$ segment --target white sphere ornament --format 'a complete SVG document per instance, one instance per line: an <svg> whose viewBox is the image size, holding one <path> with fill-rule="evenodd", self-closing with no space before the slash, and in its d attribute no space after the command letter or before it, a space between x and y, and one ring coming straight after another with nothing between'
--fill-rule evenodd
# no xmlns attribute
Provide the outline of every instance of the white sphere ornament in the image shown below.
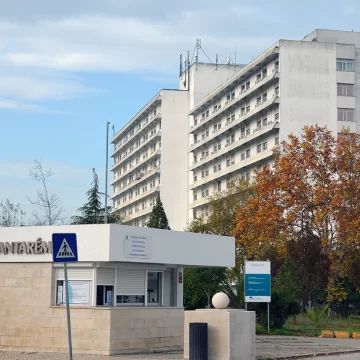
<svg viewBox="0 0 360 360"><path fill-rule="evenodd" d="M229 304L229 300L228 296L224 293L223 292L219 292L215 294L212 299L212 303L215 309L226 309Z"/></svg>

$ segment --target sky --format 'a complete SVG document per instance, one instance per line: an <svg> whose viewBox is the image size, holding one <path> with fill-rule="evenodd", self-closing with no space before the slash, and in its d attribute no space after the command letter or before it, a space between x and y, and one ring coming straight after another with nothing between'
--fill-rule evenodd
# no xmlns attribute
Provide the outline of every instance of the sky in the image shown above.
<svg viewBox="0 0 360 360"><path fill-rule="evenodd" d="M34 209L26 197L34 197L39 185L28 176L34 159L41 160L45 169L51 169L55 175L49 180L49 190L60 198L64 211L63 217L67 218L75 214L76 210L86 202L86 193L92 182L92 168L96 169L103 188L105 175L106 121L111 122L110 138L113 124L116 132L162 88L178 88L179 55L193 52L197 37L201 39L203 49L213 61L219 53L219 60L225 59L228 52L237 63L246 64L279 39L300 39L317 28L359 31L360 4L358 0L338 1L320 0L286 1L282 0L245 2L237 0L195 0L191 2L168 0L64 0L60 1L38 0L0 0L0 200L7 199L20 204L29 216ZM207 62L203 54L199 60Z"/></svg>

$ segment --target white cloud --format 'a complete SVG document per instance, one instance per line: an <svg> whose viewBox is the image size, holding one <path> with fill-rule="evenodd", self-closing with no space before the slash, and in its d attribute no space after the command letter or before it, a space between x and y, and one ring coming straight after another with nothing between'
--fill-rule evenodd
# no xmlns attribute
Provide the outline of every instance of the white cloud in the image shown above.
<svg viewBox="0 0 360 360"><path fill-rule="evenodd" d="M218 52L221 61L226 58L226 54L230 51L233 59L236 48L238 62L246 63L280 38L301 38L316 27L326 27L327 21L331 20L331 25L337 27L351 26L347 20L360 10L357 0L348 0L342 17L337 15L337 6L331 7L332 2L303 0L300 8L298 3L275 0L271 3L260 0L250 5L239 4L238 0L228 0L225 4L215 0L198 0L194 2L179 2L164 0L118 0L65 0L58 2L43 0L24 1L20 0L0 0L0 96L16 103L20 100L33 101L62 100L92 94L98 90L82 83L80 75L74 79L65 79L71 74L89 72L131 72L143 74L151 79L159 79L177 75L179 54L189 50L192 54L196 38L202 38L203 47L212 60ZM321 20L316 16L319 12L323 15ZM207 61L206 57L201 53L201 60ZM15 109L16 105L3 105ZM26 105L17 106L24 109Z"/></svg>

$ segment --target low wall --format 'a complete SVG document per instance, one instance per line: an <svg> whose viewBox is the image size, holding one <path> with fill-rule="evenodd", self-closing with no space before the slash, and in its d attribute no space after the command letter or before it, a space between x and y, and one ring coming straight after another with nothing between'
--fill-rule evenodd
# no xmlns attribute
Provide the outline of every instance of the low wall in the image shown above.
<svg viewBox="0 0 360 360"><path fill-rule="evenodd" d="M170 351L183 349L184 337L184 310L180 308L114 308L110 310L110 354L138 353Z"/></svg>
<svg viewBox="0 0 360 360"><path fill-rule="evenodd" d="M49 352L68 352L66 311L65 307L52 306L55 287L51 263L0 263L0 351ZM107 308L71 307L71 320L73 349L74 353L99 354L105 355L135 352L150 352L182 349L183 345L183 325L184 313L183 309L171 308Z"/></svg>

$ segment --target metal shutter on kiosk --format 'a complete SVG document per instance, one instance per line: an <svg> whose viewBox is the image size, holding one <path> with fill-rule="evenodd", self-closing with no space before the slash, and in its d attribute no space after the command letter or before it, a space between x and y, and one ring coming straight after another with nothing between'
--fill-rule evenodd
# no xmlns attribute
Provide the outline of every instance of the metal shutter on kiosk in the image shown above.
<svg viewBox="0 0 360 360"><path fill-rule="evenodd" d="M93 280L93 268L68 268L68 280ZM62 268L58 268L57 271L57 280L63 280L65 279L64 274L64 269Z"/></svg>
<svg viewBox="0 0 360 360"><path fill-rule="evenodd" d="M97 285L109 285L113 286L114 284L114 279L115 269L107 268L98 268L97 271L97 281L96 279Z"/></svg>
<svg viewBox="0 0 360 360"><path fill-rule="evenodd" d="M117 280L116 295L145 295L145 274L146 274L145 270L117 269Z"/></svg>

